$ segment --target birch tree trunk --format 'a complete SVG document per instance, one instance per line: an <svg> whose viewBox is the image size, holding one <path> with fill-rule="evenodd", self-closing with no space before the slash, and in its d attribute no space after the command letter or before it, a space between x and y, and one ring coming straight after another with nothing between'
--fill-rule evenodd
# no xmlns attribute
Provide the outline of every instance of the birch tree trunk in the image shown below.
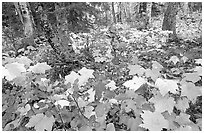
<svg viewBox="0 0 204 133"><path fill-rule="evenodd" d="M152 27L151 17L152 7L152 2L148 2L147 5L146 11L148 19L147 21L148 25L148 27Z"/></svg>
<svg viewBox="0 0 204 133"><path fill-rule="evenodd" d="M112 11L113 21L116 25L116 19L114 6L114 2L112 2Z"/></svg>

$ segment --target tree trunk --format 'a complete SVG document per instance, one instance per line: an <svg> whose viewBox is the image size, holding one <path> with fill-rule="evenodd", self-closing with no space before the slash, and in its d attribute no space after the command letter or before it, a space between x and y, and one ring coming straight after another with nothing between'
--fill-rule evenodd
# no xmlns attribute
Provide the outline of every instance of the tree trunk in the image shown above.
<svg viewBox="0 0 204 133"><path fill-rule="evenodd" d="M31 14L30 16L30 11L28 7L28 3L26 2L20 2L18 3L21 11L21 15L23 19L24 29L24 33L26 37L31 37L33 34L33 25L32 21L33 23L32 18ZM16 3L15 5L17 5Z"/></svg>
<svg viewBox="0 0 204 133"><path fill-rule="evenodd" d="M131 7L129 2L126 2L126 6L125 7L127 19L126 19L129 23L131 20L131 10L130 12L131 8L130 10Z"/></svg>
<svg viewBox="0 0 204 133"><path fill-rule="evenodd" d="M148 2L147 5L146 11L148 20L147 19L148 27L150 27L152 26L151 18L152 6L152 2Z"/></svg>
<svg viewBox="0 0 204 133"><path fill-rule="evenodd" d="M162 30L166 30L173 31L173 39L177 39L176 30L176 21L177 7L177 3L175 2L170 2L169 1L168 6L165 12L164 17L162 28Z"/></svg>
<svg viewBox="0 0 204 133"><path fill-rule="evenodd" d="M142 12L146 12L146 9L147 5L146 7L147 3L146 2L142 2L138 5L140 5L139 8L139 13L142 14Z"/></svg>
<svg viewBox="0 0 204 133"><path fill-rule="evenodd" d="M123 23L122 22L122 2L119 2L119 9L118 7L119 11L119 22Z"/></svg>
<svg viewBox="0 0 204 133"><path fill-rule="evenodd" d="M188 16L189 13L188 2L183 2L183 11L186 16Z"/></svg>
<svg viewBox="0 0 204 133"><path fill-rule="evenodd" d="M114 6L114 2L112 2L112 11L113 21L116 25L116 19Z"/></svg>

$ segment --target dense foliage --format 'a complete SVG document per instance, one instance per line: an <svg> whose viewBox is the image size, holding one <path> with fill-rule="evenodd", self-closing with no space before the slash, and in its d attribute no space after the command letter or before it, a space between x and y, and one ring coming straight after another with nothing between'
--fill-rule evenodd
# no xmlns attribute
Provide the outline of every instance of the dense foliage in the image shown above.
<svg viewBox="0 0 204 133"><path fill-rule="evenodd" d="M93 24L91 20L82 17L87 13L97 16L97 13L103 10L110 10L107 3L31 3L31 8L36 26L36 36L29 38L23 37L16 33L21 31L12 32L16 26L10 18L5 16L5 11L12 7L12 3L3 3L4 8L3 12L5 19L3 19L3 43L2 66L2 127L4 131L117 131L202 131L202 53L201 30L199 26L202 17L201 13L193 13L197 15L188 16L188 24L183 24L186 22L185 17L178 13L177 20L178 18L177 28L181 29L178 35L181 39L174 41L171 37L172 31L162 31L160 20L161 16L155 15L153 23L153 28L147 29L140 28L125 24L114 24L110 26L99 26L100 22ZM42 22L42 18L36 18L40 14L46 14L48 19ZM11 8L9 14L13 14L13 9ZM57 16L62 18L52 18ZM31 43L34 39L34 45ZM96 24L98 28L94 27Z"/></svg>

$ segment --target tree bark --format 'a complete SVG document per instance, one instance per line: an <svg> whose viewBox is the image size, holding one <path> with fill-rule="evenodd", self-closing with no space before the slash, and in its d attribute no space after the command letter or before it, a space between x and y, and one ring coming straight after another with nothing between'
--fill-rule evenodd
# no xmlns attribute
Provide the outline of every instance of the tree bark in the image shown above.
<svg viewBox="0 0 204 133"><path fill-rule="evenodd" d="M118 7L119 11L119 20L118 21L122 23L122 2L119 2L119 9Z"/></svg>
<svg viewBox="0 0 204 133"><path fill-rule="evenodd" d="M183 5L183 10L186 15L188 15L189 11L188 4L188 2L184 2Z"/></svg>
<svg viewBox="0 0 204 133"><path fill-rule="evenodd" d="M175 2L169 2L166 10L164 16L164 18L162 26L162 30L166 30L173 31L173 39L177 39L176 30L176 21L177 7L177 3Z"/></svg>
<svg viewBox="0 0 204 133"><path fill-rule="evenodd" d="M113 21L116 25L116 19L114 6L114 2L112 2L112 11Z"/></svg>
<svg viewBox="0 0 204 133"><path fill-rule="evenodd" d="M32 18L31 14L30 16L30 11L28 7L28 3L26 2L19 2L19 6L21 11L21 15L23 19L24 29L24 33L26 37L31 37L33 34L33 25L32 21L33 23Z"/></svg>
<svg viewBox="0 0 204 133"><path fill-rule="evenodd" d="M148 20L147 19L148 27L151 27L152 24L151 19L152 6L152 2L148 2L147 5L146 11Z"/></svg>

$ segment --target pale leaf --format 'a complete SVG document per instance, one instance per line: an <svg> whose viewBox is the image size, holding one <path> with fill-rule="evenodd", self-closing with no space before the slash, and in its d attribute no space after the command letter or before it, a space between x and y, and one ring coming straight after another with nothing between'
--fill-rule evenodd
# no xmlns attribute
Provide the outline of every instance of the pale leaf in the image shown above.
<svg viewBox="0 0 204 133"><path fill-rule="evenodd" d="M167 120L165 119L164 119L163 115L159 112L154 112L146 111L142 111L145 112L141 114L141 116L143 120L143 124L140 124L141 127L148 129L151 131L161 131L163 127L164 128L168 128L169 125Z"/></svg>
<svg viewBox="0 0 204 133"><path fill-rule="evenodd" d="M126 81L123 85L128 88L135 90L139 89L139 87L146 83L145 79L141 77L134 76L132 80L130 80Z"/></svg>
<svg viewBox="0 0 204 133"><path fill-rule="evenodd" d="M51 67L49 65L48 66L46 62L42 63L37 63L36 65L32 66L31 65L29 70L33 72L34 73L41 74L45 74L45 71L51 69Z"/></svg>
<svg viewBox="0 0 204 133"><path fill-rule="evenodd" d="M177 93L178 88L177 81L165 79L158 78L155 83L155 85L159 88L160 92L163 96L170 91L170 92L175 94L176 93Z"/></svg>

